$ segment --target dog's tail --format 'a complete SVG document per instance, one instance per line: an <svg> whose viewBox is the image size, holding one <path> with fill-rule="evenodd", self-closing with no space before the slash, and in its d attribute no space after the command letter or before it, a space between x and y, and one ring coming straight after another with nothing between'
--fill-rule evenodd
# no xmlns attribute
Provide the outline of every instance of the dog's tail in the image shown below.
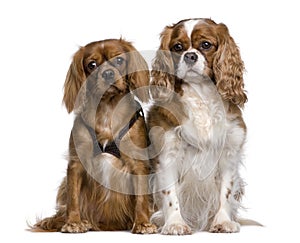
<svg viewBox="0 0 300 243"><path fill-rule="evenodd" d="M32 232L56 232L61 231L62 228L65 223L66 219L64 214L58 211L55 215L42 219L37 219L37 223L36 223L33 225L32 225L27 222L29 228L28 230Z"/></svg>
<svg viewBox="0 0 300 243"><path fill-rule="evenodd" d="M260 223L254 220L242 218L238 218L237 221L240 225L245 226L259 226L263 227L265 226Z"/></svg>

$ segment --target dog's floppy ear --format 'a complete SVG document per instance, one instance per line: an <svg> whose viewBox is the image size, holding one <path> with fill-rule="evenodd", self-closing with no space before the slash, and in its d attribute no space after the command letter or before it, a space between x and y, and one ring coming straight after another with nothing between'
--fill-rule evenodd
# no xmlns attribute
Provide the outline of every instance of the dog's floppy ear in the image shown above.
<svg viewBox="0 0 300 243"><path fill-rule="evenodd" d="M219 35L219 44L217 52L215 56L213 66L213 70L215 78L217 88L223 99L231 102L242 107L247 100L247 97L244 88L243 74L244 70L244 64L241 58L239 50L233 39L229 34L227 27L223 24L219 24L216 28Z"/></svg>
<svg viewBox="0 0 300 243"><path fill-rule="evenodd" d="M166 26L160 36L161 40L161 43L152 64L152 69L151 73L152 79L151 85L153 85L151 92L153 98L164 98L164 96L168 97L169 95L168 89L169 90L174 92L175 78L174 74L175 70L174 65L171 53L169 46L171 38L171 34L173 30L173 26Z"/></svg>
<svg viewBox="0 0 300 243"><path fill-rule="evenodd" d="M139 52L133 47L131 43L124 40L120 39L121 42L125 48L126 52L127 57L128 55L127 72L127 79L129 86L130 90L138 97L140 101L145 102L149 101L149 91L150 77L149 68L146 61L145 60Z"/></svg>
<svg viewBox="0 0 300 243"><path fill-rule="evenodd" d="M171 83L170 79L174 76L169 74L174 74L174 66L170 50L169 51L169 46L171 38L171 35L173 27L166 26L160 36L161 40L161 43L158 51L157 52L152 64L152 68L153 84L157 82L161 79L166 80L166 79L170 81Z"/></svg>
<svg viewBox="0 0 300 243"><path fill-rule="evenodd" d="M74 54L72 63L70 65L69 69L67 73L66 78L64 85L64 91L63 102L64 102L68 112L72 112L75 106L75 101L77 104L77 102L81 103L80 98L76 96L80 95L84 95L86 93L84 92L79 92L80 89L84 83L86 79L86 75L85 75L83 63L84 47L82 47ZM82 97L83 100L85 98L83 97Z"/></svg>

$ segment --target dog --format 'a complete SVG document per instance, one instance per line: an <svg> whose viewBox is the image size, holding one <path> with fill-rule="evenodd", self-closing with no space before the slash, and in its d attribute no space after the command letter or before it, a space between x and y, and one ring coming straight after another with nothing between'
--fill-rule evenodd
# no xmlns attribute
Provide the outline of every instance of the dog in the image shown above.
<svg viewBox="0 0 300 243"><path fill-rule="evenodd" d="M231 36L227 27L223 23L218 24L210 19L195 18L182 20L175 24L165 27L161 35L161 43L153 61L152 68L151 92L153 100L153 104L149 111L147 121L150 133L150 139L153 146L152 154L156 172L155 187L155 203L158 210L151 216L151 222L157 225L162 234L173 235L181 235L190 234L196 231L223 232L227 233L238 232L240 228L238 213L244 191L244 182L240 175L239 169L241 165L243 156L243 148L246 138L246 127L242 114L242 109L247 99L243 81L244 64L241 58L239 49Z"/></svg>
<svg viewBox="0 0 300 243"><path fill-rule="evenodd" d="M122 39L108 39L90 43L78 50L74 56L65 80L63 101L69 113L74 111L75 119L69 142L69 150L67 174L60 185L57 196L57 213L51 217L39 220L32 228L33 231L59 231L69 233L81 233L89 231L100 231L131 230L132 233L149 234L156 232L156 226L150 223L150 217L152 210L148 176L152 169L147 153L147 135L143 111L139 101L147 102L149 98L149 72L147 64L144 59L131 43Z"/></svg>

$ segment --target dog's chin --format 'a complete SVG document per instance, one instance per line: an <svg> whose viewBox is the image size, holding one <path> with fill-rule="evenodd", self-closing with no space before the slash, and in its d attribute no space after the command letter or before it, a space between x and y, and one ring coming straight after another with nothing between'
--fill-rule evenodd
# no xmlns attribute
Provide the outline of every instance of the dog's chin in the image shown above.
<svg viewBox="0 0 300 243"><path fill-rule="evenodd" d="M179 70L177 73L177 77L183 80L183 81L187 80L185 81L191 81L200 77L203 76L203 73L198 71L199 70L189 69L185 71L183 71Z"/></svg>
<svg viewBox="0 0 300 243"><path fill-rule="evenodd" d="M105 94L114 95L112 96L122 93L124 93L128 90L126 85L124 83L116 81L116 82L111 83L107 88L105 92Z"/></svg>
<svg viewBox="0 0 300 243"><path fill-rule="evenodd" d="M117 86L114 84L110 84L106 91L106 92L113 93L117 91L118 90L119 90Z"/></svg>

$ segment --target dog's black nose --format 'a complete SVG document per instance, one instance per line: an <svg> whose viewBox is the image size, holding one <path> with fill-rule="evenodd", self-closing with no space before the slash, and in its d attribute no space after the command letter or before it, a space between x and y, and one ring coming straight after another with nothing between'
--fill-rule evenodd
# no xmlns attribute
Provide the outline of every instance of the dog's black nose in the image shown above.
<svg viewBox="0 0 300 243"><path fill-rule="evenodd" d="M194 52L189 52L184 55L184 60L187 64L191 64L192 65L197 61L198 57L196 53Z"/></svg>
<svg viewBox="0 0 300 243"><path fill-rule="evenodd" d="M102 73L102 77L106 82L110 82L110 84L113 80L114 82L114 77L115 75L113 70L112 69L108 69L106 70Z"/></svg>

